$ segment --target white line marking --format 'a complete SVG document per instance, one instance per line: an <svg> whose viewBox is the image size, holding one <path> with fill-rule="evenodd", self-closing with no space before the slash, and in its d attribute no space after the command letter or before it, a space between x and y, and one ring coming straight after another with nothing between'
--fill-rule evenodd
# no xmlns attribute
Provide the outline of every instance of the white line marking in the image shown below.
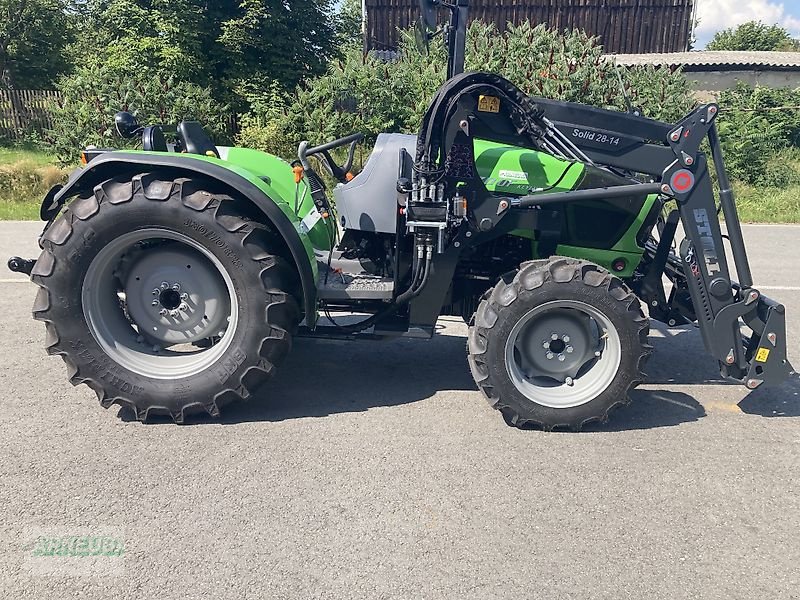
<svg viewBox="0 0 800 600"><path fill-rule="evenodd" d="M696 407L673 399L660 397L656 397L656 399L675 405L694 411L696 411Z"/></svg>
<svg viewBox="0 0 800 600"><path fill-rule="evenodd" d="M24 279L14 278L12 279L0 279L0 284L5 283L27 283L31 281L28 279Z"/></svg>
<svg viewBox="0 0 800 600"><path fill-rule="evenodd" d="M780 227L789 228L795 228L800 227L800 224L792 223L742 223L742 227L772 227L776 228Z"/></svg>

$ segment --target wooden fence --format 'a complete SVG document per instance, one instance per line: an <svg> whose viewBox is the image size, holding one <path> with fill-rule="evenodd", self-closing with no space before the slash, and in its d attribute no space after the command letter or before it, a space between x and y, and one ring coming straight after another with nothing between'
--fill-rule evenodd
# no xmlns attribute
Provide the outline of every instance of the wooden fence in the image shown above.
<svg viewBox="0 0 800 600"><path fill-rule="evenodd" d="M50 90L0 90L0 142L18 142L30 139L32 132L42 138L46 137L47 130L52 129L53 123L50 107L61 99L61 95L58 91ZM232 139L239 131L238 117L232 113L225 117L224 124L224 131L228 138Z"/></svg>
<svg viewBox="0 0 800 600"><path fill-rule="evenodd" d="M0 90L0 140L20 141L32 132L40 134L52 127L52 117L49 108L53 102L57 102L60 96L58 92L47 90Z"/></svg>
<svg viewBox="0 0 800 600"><path fill-rule="evenodd" d="M686 51L691 39L695 0L470 0L471 18L494 24L502 31L508 22L518 23L527 19L536 24L545 23L556 29L582 29L591 35L598 36L607 53L654 53ZM369 50L390 50L396 48L398 40L397 30L410 27L418 15L418 0L366 0L367 20L366 45Z"/></svg>

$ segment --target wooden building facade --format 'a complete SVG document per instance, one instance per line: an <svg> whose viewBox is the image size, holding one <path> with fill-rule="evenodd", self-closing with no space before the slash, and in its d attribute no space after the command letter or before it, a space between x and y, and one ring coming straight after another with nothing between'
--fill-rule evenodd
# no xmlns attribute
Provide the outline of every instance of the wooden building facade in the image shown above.
<svg viewBox="0 0 800 600"><path fill-rule="evenodd" d="M543 23L558 30L581 29L599 38L607 53L661 53L687 51L692 36L695 0L471 0L471 18L493 23L502 31L508 22L518 23L527 19L536 24ZM366 18L365 46L370 50L394 50L398 41L398 30L412 26L418 15L418 0L365 0Z"/></svg>

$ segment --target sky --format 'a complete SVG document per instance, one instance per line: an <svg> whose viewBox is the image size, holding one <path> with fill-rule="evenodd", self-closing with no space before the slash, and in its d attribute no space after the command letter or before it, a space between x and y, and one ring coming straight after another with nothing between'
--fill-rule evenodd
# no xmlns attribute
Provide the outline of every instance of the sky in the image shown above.
<svg viewBox="0 0 800 600"><path fill-rule="evenodd" d="M696 30L697 43L696 48L701 49L712 38L715 32L738 25L751 20L761 21L769 25L778 24L787 29L795 37L800 37L800 0L785 0L781 1L759 0L696 0L699 24Z"/></svg>

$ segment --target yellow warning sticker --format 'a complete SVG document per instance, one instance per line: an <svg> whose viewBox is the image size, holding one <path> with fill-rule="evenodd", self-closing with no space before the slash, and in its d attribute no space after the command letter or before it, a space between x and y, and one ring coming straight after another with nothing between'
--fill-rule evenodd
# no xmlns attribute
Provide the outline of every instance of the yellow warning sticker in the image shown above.
<svg viewBox="0 0 800 600"><path fill-rule="evenodd" d="M478 111L482 112L499 113L500 111L500 99L497 97L484 95L480 95L478 105Z"/></svg>
<svg viewBox="0 0 800 600"><path fill-rule="evenodd" d="M759 348L758 352L757 352L755 360L758 362L764 363L767 362L770 352L770 350L766 348Z"/></svg>

